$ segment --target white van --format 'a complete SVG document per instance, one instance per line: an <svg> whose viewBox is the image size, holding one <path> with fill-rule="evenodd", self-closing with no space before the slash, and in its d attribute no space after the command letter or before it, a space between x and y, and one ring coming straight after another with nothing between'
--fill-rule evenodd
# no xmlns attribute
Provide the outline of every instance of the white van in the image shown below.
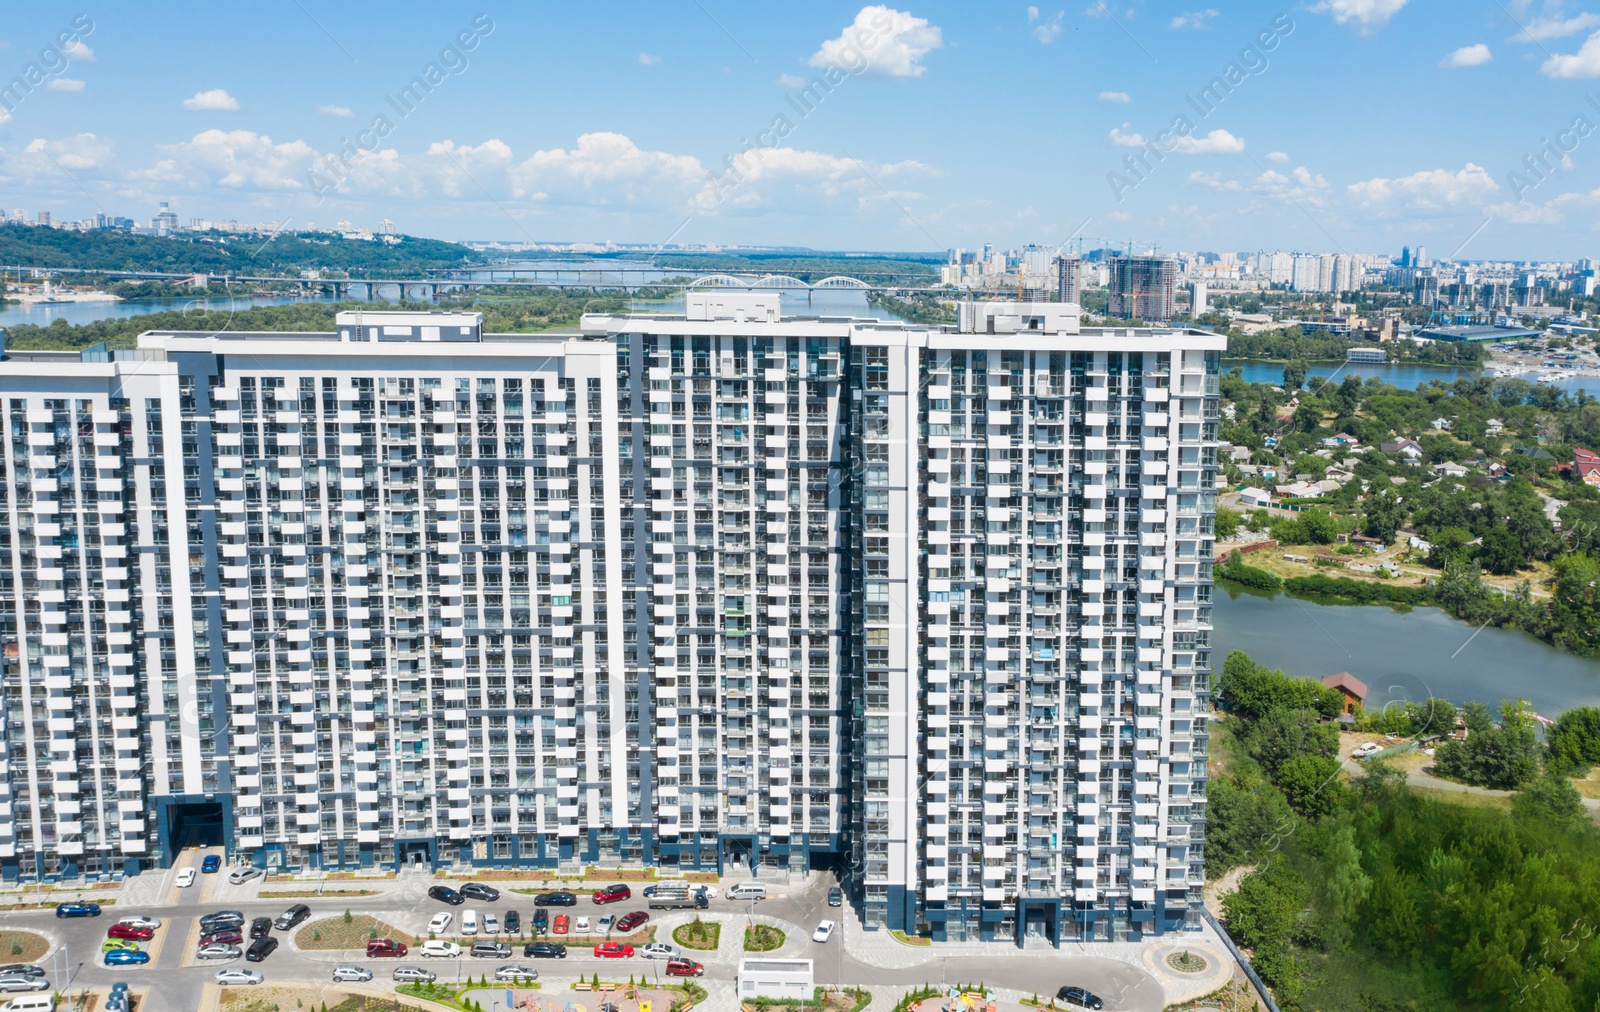
<svg viewBox="0 0 1600 1012"><path fill-rule="evenodd" d="M767 895L765 884L749 881L736 884L727 890L727 897L734 901L763 900Z"/></svg>
<svg viewBox="0 0 1600 1012"><path fill-rule="evenodd" d="M54 996L47 994L35 994L16 998L0 1007L0 1012L54 1012L55 1006Z"/></svg>
<svg viewBox="0 0 1600 1012"><path fill-rule="evenodd" d="M472 910L463 910L461 920L461 930L464 935L476 935L478 931L478 917L476 911Z"/></svg>

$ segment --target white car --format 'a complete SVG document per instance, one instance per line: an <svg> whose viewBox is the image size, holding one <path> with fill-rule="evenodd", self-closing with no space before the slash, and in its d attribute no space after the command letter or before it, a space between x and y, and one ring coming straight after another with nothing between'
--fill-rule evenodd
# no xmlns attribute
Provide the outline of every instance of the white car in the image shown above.
<svg viewBox="0 0 1600 1012"><path fill-rule="evenodd" d="M698 887L701 892L706 896L708 900L717 898L718 892L718 886L711 884L703 884Z"/></svg>
<svg viewBox="0 0 1600 1012"><path fill-rule="evenodd" d="M226 969L218 972L214 977L214 981L219 985L258 985L264 981L264 975L256 971L245 969Z"/></svg>
<svg viewBox="0 0 1600 1012"><path fill-rule="evenodd" d="M1377 753L1383 750L1383 746L1375 742L1368 742L1357 746L1351 753L1351 757L1359 759L1368 757Z"/></svg>
<svg viewBox="0 0 1600 1012"><path fill-rule="evenodd" d="M196 869L191 866L187 866L178 870L176 877L176 885L181 888L189 887L193 885L196 879Z"/></svg>
<svg viewBox="0 0 1600 1012"><path fill-rule="evenodd" d="M373 972L358 965L344 964L335 967L331 976L335 982L365 982L373 979Z"/></svg>
<svg viewBox="0 0 1600 1012"><path fill-rule="evenodd" d="M667 942L652 942L639 948L636 953L641 957L648 959L672 959L680 956L679 949Z"/></svg>
<svg viewBox="0 0 1600 1012"><path fill-rule="evenodd" d="M450 912L441 912L434 915L430 920L428 926L429 932L435 934L442 934L448 930L453 922L453 914Z"/></svg>
<svg viewBox="0 0 1600 1012"><path fill-rule="evenodd" d="M486 913L484 917L483 929L486 934L495 934L499 933L499 923L496 914L492 913Z"/></svg>
<svg viewBox="0 0 1600 1012"><path fill-rule="evenodd" d="M579 916L576 921L572 929L573 934L588 934L591 930L590 919L586 916Z"/></svg>
<svg viewBox="0 0 1600 1012"><path fill-rule="evenodd" d="M462 952L459 944L445 939L432 939L425 942L419 950L419 955L426 957L451 958L458 958Z"/></svg>
<svg viewBox="0 0 1600 1012"><path fill-rule="evenodd" d="M140 915L120 918L119 923L133 927L148 928L152 930L161 927L162 921L158 918Z"/></svg>
<svg viewBox="0 0 1600 1012"><path fill-rule="evenodd" d="M824 919L818 925L814 932L812 937L814 942L825 943L830 939L836 923L830 919Z"/></svg>

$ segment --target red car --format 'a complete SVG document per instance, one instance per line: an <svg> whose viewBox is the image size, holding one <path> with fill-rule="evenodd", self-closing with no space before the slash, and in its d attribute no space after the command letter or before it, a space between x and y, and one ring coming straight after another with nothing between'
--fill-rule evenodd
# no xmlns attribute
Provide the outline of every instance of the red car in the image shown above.
<svg viewBox="0 0 1600 1012"><path fill-rule="evenodd" d="M147 927L143 927L122 923L112 924L107 933L107 938L144 941L153 938L153 930Z"/></svg>
<svg viewBox="0 0 1600 1012"><path fill-rule="evenodd" d="M407 945L391 939L381 938L369 940L366 947L366 956L371 957L404 957L408 951Z"/></svg>
<svg viewBox="0 0 1600 1012"><path fill-rule="evenodd" d="M237 930L224 930L201 936L198 944L202 946L217 944L243 945L243 934Z"/></svg>
<svg viewBox="0 0 1600 1012"><path fill-rule="evenodd" d="M675 958L668 961L666 967L667 976L692 977L703 976L704 970L703 964L687 959Z"/></svg>
<svg viewBox="0 0 1600 1012"><path fill-rule="evenodd" d="M625 933L632 932L646 923L650 916L644 911L635 911L624 915L615 922L614 930Z"/></svg>
<svg viewBox="0 0 1600 1012"><path fill-rule="evenodd" d="M617 942L608 942L595 945L593 955L599 958L624 958L633 956L634 948L630 945Z"/></svg>
<svg viewBox="0 0 1600 1012"><path fill-rule="evenodd" d="M593 892L592 901L596 904L606 904L631 898L631 890L626 884L616 884L603 887Z"/></svg>

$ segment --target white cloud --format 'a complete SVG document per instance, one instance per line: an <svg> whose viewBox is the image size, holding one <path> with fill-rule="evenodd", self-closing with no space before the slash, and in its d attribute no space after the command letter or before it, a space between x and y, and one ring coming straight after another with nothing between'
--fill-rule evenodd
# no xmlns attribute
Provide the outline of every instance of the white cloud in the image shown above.
<svg viewBox="0 0 1600 1012"><path fill-rule="evenodd" d="M1287 153L1280 151L1271 151L1266 156L1268 160L1280 164L1285 164L1290 161L1290 157Z"/></svg>
<svg viewBox="0 0 1600 1012"><path fill-rule="evenodd" d="M1124 123L1121 128L1113 128L1109 133L1109 137L1113 145L1127 147L1143 147L1146 143L1145 136L1136 132L1124 133L1122 128L1128 128L1131 124Z"/></svg>
<svg viewBox="0 0 1600 1012"><path fill-rule="evenodd" d="M1058 10L1051 19L1035 24L1031 33L1036 40L1047 45L1056 40L1062 33L1064 26L1064 11ZM1039 21L1041 16L1037 7L1029 6L1028 11L1028 19L1030 23Z"/></svg>
<svg viewBox="0 0 1600 1012"><path fill-rule="evenodd" d="M777 79L776 83L783 87L797 89L805 87L808 82L803 78L797 75L789 74L782 74Z"/></svg>
<svg viewBox="0 0 1600 1012"><path fill-rule="evenodd" d="M225 90L220 88L197 92L193 97L183 100L182 105L184 109L192 111L239 111L238 101Z"/></svg>
<svg viewBox="0 0 1600 1012"><path fill-rule="evenodd" d="M1517 43L1533 43L1572 36L1600 25L1600 14L1581 13L1569 18L1563 18L1558 15L1545 17L1524 22L1521 29L1506 41Z"/></svg>
<svg viewBox="0 0 1600 1012"><path fill-rule="evenodd" d="M1115 3L1104 0L1094 0L1083 12L1084 16L1091 18L1098 18L1132 20L1136 17L1136 10L1132 7L1121 8Z"/></svg>
<svg viewBox="0 0 1600 1012"><path fill-rule="evenodd" d="M1180 153L1193 154L1237 153L1245 149L1244 140L1223 129L1215 129L1202 136L1181 136L1176 138L1172 149Z"/></svg>
<svg viewBox="0 0 1600 1012"><path fill-rule="evenodd" d="M85 91L85 82L78 79L59 77L48 81L46 88L53 91L73 93Z"/></svg>
<svg viewBox="0 0 1600 1012"><path fill-rule="evenodd" d="M1447 169L1422 170L1403 177L1391 178L1379 177L1351 184L1347 188L1350 195L1364 206L1380 211L1406 210L1417 211L1458 211L1479 207L1499 190L1499 186L1485 168L1469 162L1463 169L1453 172Z"/></svg>
<svg viewBox="0 0 1600 1012"><path fill-rule="evenodd" d="M646 53L641 51L638 55L637 61L640 65L647 66L653 66L659 63L661 58L660 56Z"/></svg>
<svg viewBox="0 0 1600 1012"><path fill-rule="evenodd" d="M1169 24L1169 29L1200 29L1206 27L1206 22L1218 16L1219 12L1215 9L1208 9L1192 12L1174 17Z"/></svg>
<svg viewBox="0 0 1600 1012"><path fill-rule="evenodd" d="M355 115L352 110L348 107L332 104L318 104L314 107L318 113L329 116L339 118L353 119Z"/></svg>
<svg viewBox="0 0 1600 1012"><path fill-rule="evenodd" d="M1490 62L1493 57L1488 45L1480 43L1459 48L1450 53L1439 66L1455 68L1477 66Z"/></svg>
<svg viewBox="0 0 1600 1012"><path fill-rule="evenodd" d="M24 148L23 157L25 161L31 156L40 154L49 155L48 159L40 158L38 162L50 165L51 169L57 164L66 169L82 172L96 172L111 165L114 154L112 144L92 133L81 133L71 137L54 140L35 139Z"/></svg>
<svg viewBox="0 0 1600 1012"><path fill-rule="evenodd" d="M1583 44L1576 54L1554 54L1542 64L1541 71L1549 77L1567 79L1600 77L1600 32L1594 32Z"/></svg>
<svg viewBox="0 0 1600 1012"><path fill-rule="evenodd" d="M70 59L82 62L95 62L95 55L92 49L85 43L80 40L73 40L62 47L62 52Z"/></svg>
<svg viewBox="0 0 1600 1012"><path fill-rule="evenodd" d="M747 213L785 209L798 211L814 205L823 209L865 211L882 209L902 218L898 205L910 205L924 194L894 185L900 180L936 174L929 166L913 161L885 164L866 163L821 152L771 147L748 150L740 155L732 168L719 166L719 179L706 183L694 199L694 207L706 213Z"/></svg>
<svg viewBox="0 0 1600 1012"><path fill-rule="evenodd" d="M1309 8L1314 12L1330 14L1339 25L1353 24L1364 34L1381 29L1398 12L1405 6L1408 0L1323 0Z"/></svg>
<svg viewBox="0 0 1600 1012"><path fill-rule="evenodd" d="M1325 205L1332 187L1322 175L1313 173L1303 165L1286 174L1274 169L1268 169L1253 180L1250 187L1254 191L1285 200L1289 200L1302 205L1319 207Z"/></svg>
<svg viewBox="0 0 1600 1012"><path fill-rule="evenodd" d="M941 30L922 18L880 4L862 7L852 24L844 29L838 38L826 40L809 60L809 65L816 67L836 67L852 73L859 72L891 77L920 77L926 69L919 61L928 53L943 46Z"/></svg>
<svg viewBox="0 0 1600 1012"><path fill-rule="evenodd" d="M1570 192L1561 194L1542 204L1528 201L1507 202L1489 206L1484 210L1497 220L1522 225L1565 225L1571 223L1573 216L1580 216L1585 223L1592 223L1600 206L1600 188L1586 193Z"/></svg>
<svg viewBox="0 0 1600 1012"><path fill-rule="evenodd" d="M1105 102L1126 104L1131 102L1131 98L1126 92L1116 91L1101 91L1098 96L1099 100Z"/></svg>
<svg viewBox="0 0 1600 1012"><path fill-rule="evenodd" d="M1243 189L1237 180L1222 180L1220 173L1208 173L1196 170L1189 174L1188 181L1193 184L1216 190L1228 192L1237 192Z"/></svg>
<svg viewBox="0 0 1600 1012"><path fill-rule="evenodd" d="M196 134L190 141L160 147L166 158L136 175L153 181L173 177L194 189L216 186L238 189L280 191L307 189L307 174L316 156L315 150L299 139L276 145L269 136L245 130L228 131L213 129Z"/></svg>
<svg viewBox="0 0 1600 1012"><path fill-rule="evenodd" d="M1132 219L1129 213L1121 211L1113 211L1105 214L1104 218L1109 221L1120 222L1126 222Z"/></svg>

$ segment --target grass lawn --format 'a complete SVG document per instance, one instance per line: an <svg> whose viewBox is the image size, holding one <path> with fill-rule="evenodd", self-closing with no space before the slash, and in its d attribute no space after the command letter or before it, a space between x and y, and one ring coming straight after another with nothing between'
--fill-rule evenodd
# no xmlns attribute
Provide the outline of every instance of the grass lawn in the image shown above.
<svg viewBox="0 0 1600 1012"><path fill-rule="evenodd" d="M756 924L746 929L744 943L744 951L751 952L764 952L776 950L783 945L786 937L782 930L768 925Z"/></svg>
<svg viewBox="0 0 1600 1012"><path fill-rule="evenodd" d="M337 950L364 949L369 938L391 938L409 942L412 936L368 915L352 915L349 921L341 915L310 922L299 929L295 938L296 946L306 950Z"/></svg>
<svg viewBox="0 0 1600 1012"><path fill-rule="evenodd" d="M720 937L720 924L713 922L706 922L698 919L674 929L672 936L675 943L687 949L706 951L713 951L718 948Z"/></svg>
<svg viewBox="0 0 1600 1012"><path fill-rule="evenodd" d="M33 962L42 958L50 948L48 938L30 931L9 930L0 930L0 960L7 962Z"/></svg>
<svg viewBox="0 0 1600 1012"><path fill-rule="evenodd" d="M1496 809L1509 812L1512 806L1512 798L1508 796L1487 795L1470 792L1465 792L1412 786L1410 790L1419 796L1442 803L1466 807Z"/></svg>

